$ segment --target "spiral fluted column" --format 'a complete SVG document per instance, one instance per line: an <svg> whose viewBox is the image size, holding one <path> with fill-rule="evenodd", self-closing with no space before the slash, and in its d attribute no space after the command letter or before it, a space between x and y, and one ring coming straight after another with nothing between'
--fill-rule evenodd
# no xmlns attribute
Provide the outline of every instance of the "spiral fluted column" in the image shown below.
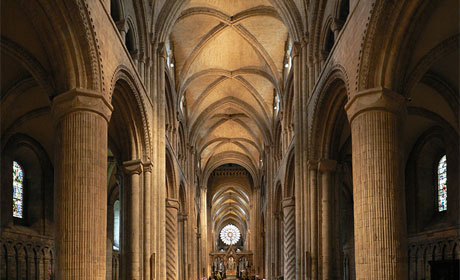
<svg viewBox="0 0 460 280"><path fill-rule="evenodd" d="M400 95L383 88L378 88L361 92L351 98L345 107L351 124L353 169L353 184L356 274L357 279L407 279L406 241L404 195L403 144L402 139L406 110L404 98Z"/></svg>
<svg viewBox="0 0 460 280"><path fill-rule="evenodd" d="M295 202L294 198L285 198L282 205L283 209L284 229L284 279L289 280L296 280L296 244L295 211Z"/></svg>
<svg viewBox="0 0 460 280"><path fill-rule="evenodd" d="M177 234L177 221L179 205L179 201L172 199L167 199L166 202L166 280L178 280L178 257Z"/></svg>
<svg viewBox="0 0 460 280"><path fill-rule="evenodd" d="M55 97L53 101L53 118L56 124L55 163L55 204L56 244L56 279L106 279L106 245L107 233L106 229L107 201L107 146L108 122L110 118L112 107L101 93L83 89L75 89Z"/></svg>
<svg viewBox="0 0 460 280"><path fill-rule="evenodd" d="M141 232L140 215L141 217L140 207L141 203L140 198L140 193L141 189L140 184L140 178L143 170L143 166L141 160L132 160L123 162L124 171L128 174L129 182L124 188L124 197L126 202L126 206L124 209L126 219L124 235L125 241L124 264L126 271L127 279L137 280L140 279L142 274L141 269L141 253L140 242Z"/></svg>

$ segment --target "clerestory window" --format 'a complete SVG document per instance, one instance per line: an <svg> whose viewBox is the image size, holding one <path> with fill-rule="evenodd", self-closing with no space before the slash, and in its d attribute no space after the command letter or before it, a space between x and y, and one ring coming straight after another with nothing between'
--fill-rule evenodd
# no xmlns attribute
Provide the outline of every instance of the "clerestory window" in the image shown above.
<svg viewBox="0 0 460 280"><path fill-rule="evenodd" d="M113 207L114 213L114 229L113 234L114 236L113 249L118 251L120 248L120 201L118 200L117 199L114 203Z"/></svg>
<svg viewBox="0 0 460 280"><path fill-rule="evenodd" d="M24 215L24 171L20 164L18 163L19 162L13 161L13 217L17 218L22 219Z"/></svg>
<svg viewBox="0 0 460 280"><path fill-rule="evenodd" d="M444 155L439 161L437 170L438 178L438 212L442 212L447 210L447 164L446 155Z"/></svg>

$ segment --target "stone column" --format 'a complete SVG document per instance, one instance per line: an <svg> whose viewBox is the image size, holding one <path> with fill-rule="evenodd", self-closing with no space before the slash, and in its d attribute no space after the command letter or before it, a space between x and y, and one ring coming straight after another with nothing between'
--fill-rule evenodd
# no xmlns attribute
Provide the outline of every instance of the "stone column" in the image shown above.
<svg viewBox="0 0 460 280"><path fill-rule="evenodd" d="M332 32L333 30L335 41L339 40L338 39L338 36L344 24L342 21L338 19L334 19L332 22L331 27Z"/></svg>
<svg viewBox="0 0 460 280"><path fill-rule="evenodd" d="M55 198L56 252L56 279L106 279L106 245L107 233L106 229L107 199L107 150L108 122L113 108L101 93L83 89L74 89L54 98L52 112L56 127L55 160Z"/></svg>
<svg viewBox="0 0 460 280"><path fill-rule="evenodd" d="M178 221L179 221L180 229L178 230L180 238L179 239L181 243L178 245L180 249L181 254L179 257L180 267L180 271L181 275L179 275L178 279L182 279L184 280L188 279L189 272L187 266L188 260L187 256L188 252L188 237L187 239L188 228L187 224L188 220L188 215L185 213L180 213Z"/></svg>
<svg viewBox="0 0 460 280"><path fill-rule="evenodd" d="M124 234L125 239L124 252L125 257L122 264L125 266L126 275L127 279L137 280L140 279L142 274L141 269L141 262L140 237L142 228L140 221L141 212L140 211L140 178L143 167L141 160L133 160L124 162L123 163L124 170L128 175L129 184L125 184L123 192L124 194L124 200L126 203L126 207L124 207L125 222L124 229L125 229Z"/></svg>
<svg viewBox="0 0 460 280"><path fill-rule="evenodd" d="M281 246L285 246L283 245L279 242L281 238L280 235L280 226L281 228L280 213L275 211L274 216L274 232L273 241L274 241L273 245L275 248L274 257L275 268L273 273L276 279L280 274L281 268L281 257L285 258L283 257L285 256L281 256Z"/></svg>
<svg viewBox="0 0 460 280"><path fill-rule="evenodd" d="M166 280L178 280L178 255L177 232L177 221L179 205L179 201L172 199L166 199Z"/></svg>
<svg viewBox="0 0 460 280"><path fill-rule="evenodd" d="M293 196L299 201L305 201L304 192L304 171L303 173L304 160L306 156L305 150L306 144L305 132L308 130L302 126L305 111L302 107L305 91L304 93L305 81L304 82L306 66L305 68L304 61L307 41L303 41L294 43L292 52L294 69L293 68L294 82L294 100L295 104L294 111L294 122L298 128L294 139L295 143L294 169ZM302 202L295 205L295 224L296 251L296 277L301 278L304 270L303 265L303 253L306 245L304 233L305 205Z"/></svg>
<svg viewBox="0 0 460 280"><path fill-rule="evenodd" d="M208 243L207 234L207 190L206 188L200 188L201 193L200 194L200 215L201 229L200 227L201 233L201 259L202 257L201 263L202 265L200 269L200 274L203 278L203 276L208 276L208 269L207 271L208 263L208 254L207 245Z"/></svg>
<svg viewBox="0 0 460 280"><path fill-rule="evenodd" d="M151 180L152 170L152 162L148 162L144 164L144 225L143 223L144 229L144 241L143 245L144 249L143 253L144 269L144 279L149 280L151 279L151 252L152 254L151 247L151 198L152 200L151 192L152 184Z"/></svg>
<svg viewBox="0 0 460 280"><path fill-rule="evenodd" d="M293 197L289 198L285 198L282 205L283 209L284 229L284 279L289 280L296 280L296 229L295 225L296 221L295 208L295 201Z"/></svg>
<svg viewBox="0 0 460 280"><path fill-rule="evenodd" d="M319 162L318 168L321 176L322 210L322 221L321 226L322 238L321 242L322 260L322 279L328 280L333 278L332 270L333 266L332 248L333 239L332 241L332 222L333 206L332 208L333 200L333 174L336 169L336 161L324 159Z"/></svg>
<svg viewBox="0 0 460 280"><path fill-rule="evenodd" d="M310 202L310 238L310 242L311 246L310 251L310 273L311 279L315 280L318 279L318 224L318 195L317 188L318 190L317 181L317 161L308 160L309 178Z"/></svg>
<svg viewBox="0 0 460 280"><path fill-rule="evenodd" d="M357 279L407 279L407 272L406 241L404 195L404 184L403 143L402 139L406 110L404 98L400 95L384 88L377 88L364 91L352 96L345 107L351 125L352 141L353 175L354 222L356 275Z"/></svg>
<svg viewBox="0 0 460 280"><path fill-rule="evenodd" d="M127 22L126 19L122 19L117 22L116 23L117 28L119 31L122 38L124 44L126 41L126 35L128 31L129 27Z"/></svg>

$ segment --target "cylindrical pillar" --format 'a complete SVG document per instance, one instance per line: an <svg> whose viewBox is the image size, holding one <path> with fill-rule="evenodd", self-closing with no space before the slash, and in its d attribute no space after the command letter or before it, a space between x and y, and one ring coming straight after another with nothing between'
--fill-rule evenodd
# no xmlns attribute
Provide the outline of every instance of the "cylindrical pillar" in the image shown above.
<svg viewBox="0 0 460 280"><path fill-rule="evenodd" d="M310 202L310 231L311 229L310 235L311 239L310 244L311 244L310 257L310 266L311 274L310 272L311 279L315 280L318 279L318 224L318 197L317 174L317 161L308 160L309 178Z"/></svg>
<svg viewBox="0 0 460 280"><path fill-rule="evenodd" d="M177 221L179 205L179 201L172 199L166 199L166 280L178 280L178 258L177 229Z"/></svg>
<svg viewBox="0 0 460 280"><path fill-rule="evenodd" d="M137 280L141 278L141 261L140 238L141 230L142 230L140 222L140 178L143 167L141 160L132 160L130 161L123 162L124 171L128 174L129 183L124 186L124 201L126 201L125 214L125 222L124 229L125 245L124 258L123 263L126 270L127 279Z"/></svg>
<svg viewBox="0 0 460 280"><path fill-rule="evenodd" d="M321 203L322 207L321 231L322 235L321 245L322 261L322 279L326 280L332 279L333 275L332 274L333 270L332 269L333 264L332 255L332 229L332 215L333 211L332 207L333 201L332 202L333 186L333 174L336 168L336 161L324 159L319 162L318 168L321 175L321 189L322 199Z"/></svg>
<svg viewBox="0 0 460 280"><path fill-rule="evenodd" d="M201 228L200 226L201 233L200 238L201 236L200 242L201 240L201 264L202 264L200 273L201 277L207 277L209 273L207 269L208 265L208 257L207 257L209 253L207 247L208 242L207 235L207 229L208 231L207 224L207 189L205 188L200 188L200 216Z"/></svg>
<svg viewBox="0 0 460 280"><path fill-rule="evenodd" d="M402 137L406 112L405 101L402 96L386 89L378 88L361 92L352 97L345 107L351 124L352 142L354 220L356 275L357 279L407 279L406 239L404 197L404 185L403 144Z"/></svg>
<svg viewBox="0 0 460 280"><path fill-rule="evenodd" d="M53 117L56 125L55 166L55 193L56 257L56 279L106 279L106 245L107 233L106 229L107 201L107 149L108 121L111 115L112 107L106 99L100 93L81 89L75 89L53 98Z"/></svg>
<svg viewBox="0 0 460 280"><path fill-rule="evenodd" d="M280 255L282 251L281 246L285 245L280 243L282 239L280 235L285 233L280 233L281 225L280 217L280 213L279 212L275 212L273 216L274 216L274 234L273 236L275 251L274 253L275 255L274 259L275 267L273 274L274 274L275 278L279 277L281 273L281 265L282 263L281 258L285 257Z"/></svg>
<svg viewBox="0 0 460 280"><path fill-rule="evenodd" d="M295 207L295 201L293 197L283 199L283 209L284 231L284 279L289 280L296 280L296 246Z"/></svg>
<svg viewBox="0 0 460 280"><path fill-rule="evenodd" d="M151 192L152 184L151 186L152 162L148 162L144 164L144 225L143 223L144 229L143 259L144 263L143 267L144 269L144 279L149 280L151 279L150 275L151 275L151 218Z"/></svg>

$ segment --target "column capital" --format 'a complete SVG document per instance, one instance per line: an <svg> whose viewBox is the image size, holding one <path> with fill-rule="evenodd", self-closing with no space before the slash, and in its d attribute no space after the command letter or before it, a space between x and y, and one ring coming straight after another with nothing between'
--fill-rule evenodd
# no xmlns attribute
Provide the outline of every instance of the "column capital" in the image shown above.
<svg viewBox="0 0 460 280"><path fill-rule="evenodd" d="M334 19L331 24L331 29L333 32L340 31L342 28L344 24L344 22L342 20L338 19Z"/></svg>
<svg viewBox="0 0 460 280"><path fill-rule="evenodd" d="M300 55L301 53L301 52L303 45L301 42L294 42L293 45L292 51L291 55L293 59L294 58Z"/></svg>
<svg viewBox="0 0 460 280"><path fill-rule="evenodd" d="M161 58L165 58L166 60L167 55L166 46L164 42L160 42L158 45L157 51L159 55Z"/></svg>
<svg viewBox="0 0 460 280"><path fill-rule="evenodd" d="M405 115L406 109L405 98L401 95L395 92L385 88L379 87L377 88L367 89L356 94L351 97L345 106L345 110L346 110L350 124L356 116L363 112L376 110L381 111L386 111L392 113L396 115Z"/></svg>
<svg viewBox="0 0 460 280"><path fill-rule="evenodd" d="M325 159L321 159L318 163L318 170L321 172L333 172L335 171L337 167L337 163L335 160Z"/></svg>
<svg viewBox="0 0 460 280"><path fill-rule="evenodd" d="M131 175L134 174L141 174L143 170L143 165L141 160L137 159L136 160L132 160L123 162L123 168L124 172Z"/></svg>
<svg viewBox="0 0 460 280"><path fill-rule="evenodd" d="M119 32L126 32L124 33L128 32L129 27L128 24L127 20L126 19L122 19L120 20L115 23Z"/></svg>
<svg viewBox="0 0 460 280"><path fill-rule="evenodd" d="M295 205L295 198L293 197L286 197L288 198L284 198L282 202L282 206L283 208L290 207L294 207Z"/></svg>
<svg viewBox="0 0 460 280"><path fill-rule="evenodd" d="M152 172L153 165L152 162L148 161L144 163L143 164L143 170L146 172Z"/></svg>
<svg viewBox="0 0 460 280"><path fill-rule="evenodd" d="M303 47L307 47L307 46L309 43L309 32L305 32L301 40L302 46Z"/></svg>
<svg viewBox="0 0 460 280"><path fill-rule="evenodd" d="M75 88L64 93L54 97L52 107L52 115L55 122L58 122L61 118L70 113L80 111L88 111L93 112L100 115L109 123L110 118L113 108L109 101L105 97L102 93L96 91L80 88Z"/></svg>
<svg viewBox="0 0 460 280"><path fill-rule="evenodd" d="M308 160L307 163L307 168L310 170L316 170L318 165L318 161L316 160Z"/></svg>
<svg viewBox="0 0 460 280"><path fill-rule="evenodd" d="M179 208L179 201L175 199L167 198L166 199L166 208L174 208L178 210Z"/></svg>
<svg viewBox="0 0 460 280"><path fill-rule="evenodd" d="M188 214L183 213L179 213L179 216L178 221L180 222L184 221L184 222L188 220Z"/></svg>

